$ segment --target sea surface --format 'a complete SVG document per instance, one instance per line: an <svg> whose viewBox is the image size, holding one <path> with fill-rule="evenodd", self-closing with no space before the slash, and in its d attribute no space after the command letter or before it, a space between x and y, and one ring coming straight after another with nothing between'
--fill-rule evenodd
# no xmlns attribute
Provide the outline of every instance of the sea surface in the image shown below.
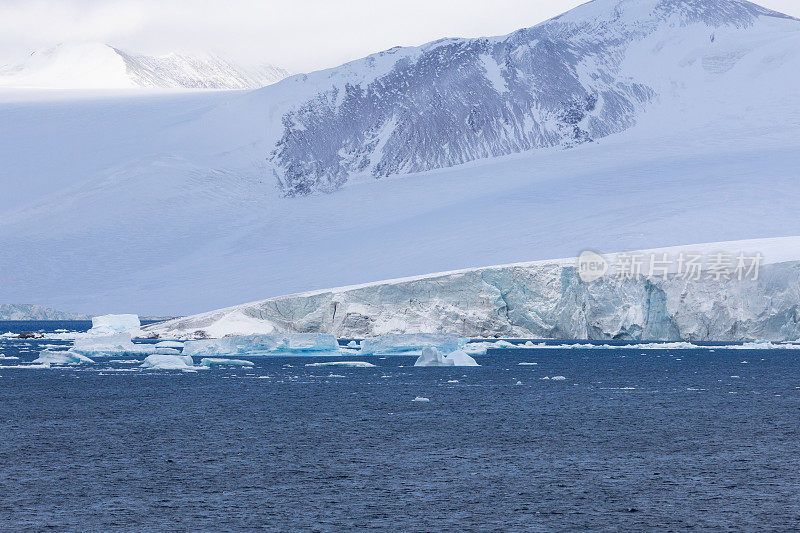
<svg viewBox="0 0 800 533"><path fill-rule="evenodd" d="M800 530L800 350L735 350L715 346L690 350L572 349L493 350L477 358L480 368L413 368L414 357L340 358L372 362L376 368L306 367L332 358L260 358L254 368L216 368L202 372L151 371L113 357L88 365L45 369L11 368L33 360L42 346L70 343L48 339L0 339L0 531L296 530L471 531L680 530ZM0 332L86 330L88 323L0 323Z"/></svg>

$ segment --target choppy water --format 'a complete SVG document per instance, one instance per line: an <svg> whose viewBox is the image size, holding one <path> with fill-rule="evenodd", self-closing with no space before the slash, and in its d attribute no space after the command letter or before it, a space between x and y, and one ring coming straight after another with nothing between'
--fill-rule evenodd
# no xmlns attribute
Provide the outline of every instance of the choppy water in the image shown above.
<svg viewBox="0 0 800 533"><path fill-rule="evenodd" d="M378 368L305 367L323 358L261 358L252 369L217 369L194 373L133 370L130 365L111 363L47 370L0 368L0 530L231 530L268 529L449 531L619 529L800 529L800 352L789 350L716 350L497 350L478 358L481 368L412 368L414 357L365 358ZM5 339L0 346L4 366L34 359L40 346L54 341Z"/></svg>

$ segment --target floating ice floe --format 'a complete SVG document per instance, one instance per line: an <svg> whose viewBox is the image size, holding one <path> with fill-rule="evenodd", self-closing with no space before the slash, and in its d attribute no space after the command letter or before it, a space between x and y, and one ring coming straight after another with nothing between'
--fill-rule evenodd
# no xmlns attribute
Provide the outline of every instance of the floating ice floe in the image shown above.
<svg viewBox="0 0 800 533"><path fill-rule="evenodd" d="M718 347L721 349L738 350L760 350L758 349L769 350L785 349L796 350L800 350L800 344L794 343L775 343L768 341L753 341L751 342L746 342L741 344L724 346Z"/></svg>
<svg viewBox="0 0 800 533"><path fill-rule="evenodd" d="M430 402L430 399L429 398L417 396L411 401L414 402L418 402L425 403Z"/></svg>
<svg viewBox="0 0 800 533"><path fill-rule="evenodd" d="M92 317L92 327L88 332L93 335L105 335L139 329L141 325L138 315L133 314L123 314L115 315L111 314L100 316Z"/></svg>
<svg viewBox="0 0 800 533"><path fill-rule="evenodd" d="M51 363L42 363L40 364L25 364L17 365L1 366L0 369L4 370L9 369L51 369Z"/></svg>
<svg viewBox="0 0 800 533"><path fill-rule="evenodd" d="M425 347L436 348L445 353L449 353L463 348L469 340L448 334L426 334L392 334L364 339L361 344L361 355L411 355L420 354Z"/></svg>
<svg viewBox="0 0 800 533"><path fill-rule="evenodd" d="M227 366L250 367L254 366L253 362L245 360L234 359L220 358L202 358L201 361L201 366L209 367L220 366Z"/></svg>
<svg viewBox="0 0 800 533"><path fill-rule="evenodd" d="M45 363L59 365L89 363L95 363L92 359L74 351L70 350L64 351L48 350L44 350L39 353L39 357L32 362L35 363L41 364Z"/></svg>
<svg viewBox="0 0 800 533"><path fill-rule="evenodd" d="M162 370L177 370L194 369L194 364L192 358L188 356L181 356L157 354L147 356L140 366L144 368Z"/></svg>
<svg viewBox="0 0 800 533"><path fill-rule="evenodd" d="M87 356L113 355L147 355L156 353L156 348L151 344L134 344L131 339L131 335L128 331L109 335L80 337L75 339L71 350Z"/></svg>
<svg viewBox="0 0 800 533"><path fill-rule="evenodd" d="M337 340L333 335L323 334L276 334L274 335L255 335L226 337L219 339L208 339L189 341L185 343L182 354L194 356L240 355L253 356L298 355L341 355Z"/></svg>
<svg viewBox="0 0 800 533"><path fill-rule="evenodd" d="M338 367L366 368L376 367L376 365L367 362L357 361L337 361L335 362L327 362L311 363L304 365L307 367L331 367L329 366Z"/></svg>
<svg viewBox="0 0 800 533"><path fill-rule="evenodd" d="M357 348L359 347L358 343L354 340L351 340L347 345L348 348Z"/></svg>
<svg viewBox="0 0 800 533"><path fill-rule="evenodd" d="M471 366L473 367L480 366L472 357L462 350L457 349L445 355L436 348L430 347L426 347L422 349L422 353L416 361L414 367L458 367Z"/></svg>

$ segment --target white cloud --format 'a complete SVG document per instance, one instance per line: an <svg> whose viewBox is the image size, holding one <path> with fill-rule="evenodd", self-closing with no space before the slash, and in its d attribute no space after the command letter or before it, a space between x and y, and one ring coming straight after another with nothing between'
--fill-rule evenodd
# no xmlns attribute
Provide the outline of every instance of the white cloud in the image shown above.
<svg viewBox="0 0 800 533"><path fill-rule="evenodd" d="M101 41L134 51L157 54L172 51L215 51L247 61L268 61L299 71L328 67L397 45L416 45L447 36L501 35L531 25L581 4L580 0L371 0L0 0L0 61L9 62L32 50L72 41ZM765 0L764 5L798 16L800 12L796 0Z"/></svg>

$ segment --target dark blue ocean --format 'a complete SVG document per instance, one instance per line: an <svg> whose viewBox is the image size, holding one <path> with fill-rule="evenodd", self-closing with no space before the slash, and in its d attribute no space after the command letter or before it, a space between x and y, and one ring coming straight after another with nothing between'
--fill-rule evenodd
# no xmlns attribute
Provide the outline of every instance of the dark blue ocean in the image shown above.
<svg viewBox="0 0 800 533"><path fill-rule="evenodd" d="M305 367L331 358L257 358L255 368L217 368L203 372L145 371L132 365L107 361L61 369L8 368L34 359L40 347L64 342L0 338L0 428L0 531L294 530L469 531L682 530L800 530L800 352L792 350L730 350L718 348L690 350L562 349L495 350L477 358L480 368L413 368L414 357L364 358L377 368ZM0 323L0 332L89 328L77 323Z"/></svg>

